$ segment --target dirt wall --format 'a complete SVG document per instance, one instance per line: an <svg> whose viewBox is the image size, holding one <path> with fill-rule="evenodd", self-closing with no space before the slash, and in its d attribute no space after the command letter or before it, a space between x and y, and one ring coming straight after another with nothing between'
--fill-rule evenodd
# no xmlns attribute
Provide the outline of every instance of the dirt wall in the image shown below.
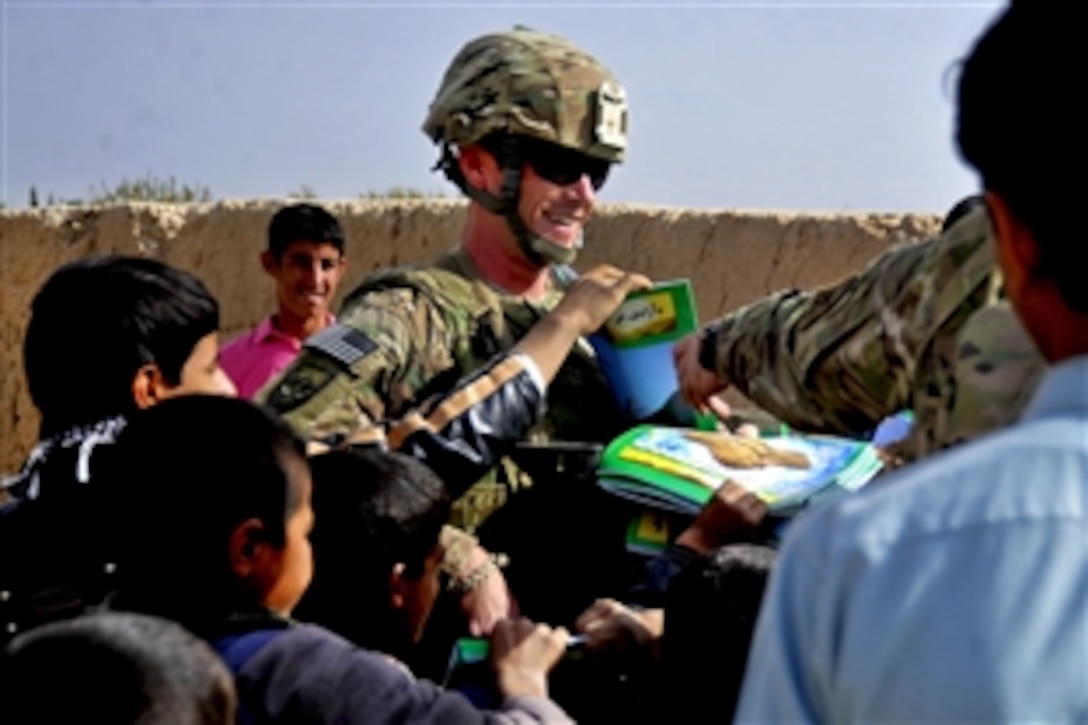
<svg viewBox="0 0 1088 725"><path fill-rule="evenodd" d="M45 278L60 264L90 254L111 252L151 256L197 273L221 303L223 338L228 338L254 324L274 307L273 287L259 268L258 257L265 242L265 229L280 200L255 200L191 205L137 204L105 208L51 208L0 211L0 472L16 469L37 437L37 415L27 395L21 360L21 345L31 299ZM587 230L587 246L575 266L582 270L604 260L661 279L688 277L694 282L701 319L707 320L776 290L789 287L809 288L830 283L859 269L891 244L921 240L937 230L939 218L928 214L831 214L688 209L611 205L599 209ZM339 293L345 294L362 275L379 267L429 260L457 242L466 207L459 201L432 200L426 201L322 201L344 224L350 268Z"/></svg>

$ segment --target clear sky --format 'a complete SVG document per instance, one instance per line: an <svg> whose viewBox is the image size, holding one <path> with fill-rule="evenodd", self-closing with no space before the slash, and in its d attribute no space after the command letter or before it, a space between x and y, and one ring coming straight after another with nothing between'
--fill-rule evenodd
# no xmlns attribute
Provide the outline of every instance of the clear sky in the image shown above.
<svg viewBox="0 0 1088 725"><path fill-rule="evenodd" d="M954 67L1003 2L658 2L270 2L4 2L1 6L0 201L23 207L33 184L42 196L85 197L92 185L150 173L209 186L215 197L282 197L306 184L327 199L404 186L453 194L455 189L429 170L437 154L419 128L447 63L468 38L518 23L567 36L600 58L626 85L630 103L630 159L612 175L601 200L718 208L942 212L978 185L955 153L952 139Z"/></svg>

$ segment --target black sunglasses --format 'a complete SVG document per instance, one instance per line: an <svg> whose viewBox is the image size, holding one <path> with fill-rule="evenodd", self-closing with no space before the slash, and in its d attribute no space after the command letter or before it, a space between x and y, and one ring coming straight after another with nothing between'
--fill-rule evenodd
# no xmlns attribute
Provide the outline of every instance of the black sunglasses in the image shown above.
<svg viewBox="0 0 1088 725"><path fill-rule="evenodd" d="M550 144L524 144L521 150L523 160L532 167L536 174L548 182L563 186L575 183L584 175L588 177L594 190L599 190L605 183L611 168L611 163L568 149Z"/></svg>
<svg viewBox="0 0 1088 725"><path fill-rule="evenodd" d="M516 139L516 149L520 160L532 167L536 174L548 182L563 186L575 183L584 175L588 176L594 190L599 190L607 180L612 163L554 144L529 138L521 137ZM504 158L505 148L502 142L511 140L498 134L482 139L480 144L498 159Z"/></svg>

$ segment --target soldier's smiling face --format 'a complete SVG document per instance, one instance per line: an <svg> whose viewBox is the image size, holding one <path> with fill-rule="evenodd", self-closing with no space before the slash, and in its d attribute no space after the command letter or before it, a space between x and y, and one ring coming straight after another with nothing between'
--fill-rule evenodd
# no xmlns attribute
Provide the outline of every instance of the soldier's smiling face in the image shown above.
<svg viewBox="0 0 1088 725"><path fill-rule="evenodd" d="M607 177L610 165L605 162L565 148L543 144L527 155L527 162L523 169L519 208L523 220L532 233L565 248L574 248L578 243L597 200L597 192Z"/></svg>

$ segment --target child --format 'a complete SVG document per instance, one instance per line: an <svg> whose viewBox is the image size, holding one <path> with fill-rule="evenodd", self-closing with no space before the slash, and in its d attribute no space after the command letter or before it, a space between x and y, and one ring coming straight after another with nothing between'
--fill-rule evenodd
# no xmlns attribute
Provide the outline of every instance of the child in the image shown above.
<svg viewBox="0 0 1088 725"><path fill-rule="evenodd" d="M41 416L40 438L20 472L0 484L13 499L0 507L0 598L0 639L37 624L83 613L97 607L110 587L109 567L98 520L90 510L97 471L108 448L132 413L174 396L195 392L234 395L233 386L218 365L219 306L201 282L191 274L155 260L117 256L99 256L68 263L52 273L34 298L24 345L24 360L29 393Z"/></svg>
<svg viewBox="0 0 1088 725"><path fill-rule="evenodd" d="M322 207L307 202L285 206L277 211L270 222L267 235L268 243L260 258L262 268L275 282L277 309L251 331L225 344L222 350L222 365L236 385L240 397L251 399L258 390L284 370L297 356L305 339L335 322L330 307L347 266L344 250L345 239L340 222Z"/></svg>
<svg viewBox="0 0 1088 725"><path fill-rule="evenodd" d="M664 712L680 721L692 722L712 720L731 722L737 703L761 602L777 551L770 546L744 543L721 546L707 553L699 563L680 572L672 582L666 596L661 671L666 678Z"/></svg>
<svg viewBox="0 0 1088 725"><path fill-rule="evenodd" d="M318 524L311 537L315 554L315 578L296 611L298 618L320 624L361 646L378 650L408 661L412 645L418 643L440 589L441 529L450 512L450 499L444 484L430 468L409 456L370 449L351 448L313 457L310 462L314 483L313 507Z"/></svg>
<svg viewBox="0 0 1088 725"><path fill-rule="evenodd" d="M102 613L41 626L14 639L0 656L0 712L8 725L91 722L115 725L231 725L234 721L236 698L231 675L212 648L174 623L158 618L134 614Z"/></svg>
<svg viewBox="0 0 1088 725"><path fill-rule="evenodd" d="M418 679L383 656L358 648L324 628L293 622L290 614L310 584L313 562L308 536L313 523L310 473L302 443L282 421L242 400L198 395L167 401L135 417L117 441L117 468L106 477L104 489L112 515L107 521L121 542L115 607L171 618L216 645L235 673L242 717L273 723L567 721L565 714L547 698L546 674L562 654L568 633L522 621L501 621L492 637L493 659L499 689L506 698L501 712L479 713L465 698Z"/></svg>

